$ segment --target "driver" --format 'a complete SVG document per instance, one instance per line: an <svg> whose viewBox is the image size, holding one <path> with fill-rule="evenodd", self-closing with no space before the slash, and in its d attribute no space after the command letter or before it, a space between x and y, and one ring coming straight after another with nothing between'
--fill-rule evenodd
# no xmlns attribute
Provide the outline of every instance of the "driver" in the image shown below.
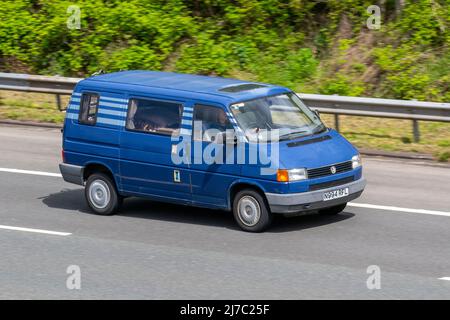
<svg viewBox="0 0 450 320"><path fill-rule="evenodd" d="M216 113L217 117L217 122L216 120L215 125L216 129L217 129L222 132L226 131L228 129L232 128L229 120L227 116L223 110L218 109Z"/></svg>

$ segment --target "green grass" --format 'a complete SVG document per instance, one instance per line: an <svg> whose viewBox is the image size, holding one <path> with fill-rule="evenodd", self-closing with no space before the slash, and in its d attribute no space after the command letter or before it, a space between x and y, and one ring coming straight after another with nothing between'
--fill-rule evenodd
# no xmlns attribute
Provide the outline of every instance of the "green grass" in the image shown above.
<svg viewBox="0 0 450 320"><path fill-rule="evenodd" d="M392 151L410 152L432 154L438 161L448 161L450 157L450 123L431 122L419 121L420 141L416 143L413 137L412 121L406 120L345 116L340 116L340 131L346 138L358 147L365 148ZM334 117L330 115L322 115L321 117L328 126L334 127Z"/></svg>
<svg viewBox="0 0 450 320"><path fill-rule="evenodd" d="M62 123L66 114L59 111L57 108L55 95L32 93L13 92L7 91L0 91L0 118L18 120L25 120L52 123ZM69 102L69 96L61 96L61 100L63 107Z"/></svg>
<svg viewBox="0 0 450 320"><path fill-rule="evenodd" d="M340 116L340 131L346 138L358 147L363 148L393 151L424 153L433 155L436 160L446 162L450 161L450 123L428 122L420 121L419 126L421 139L419 143L414 142L412 130L412 122L407 120L401 120L348 116ZM66 114L57 110L55 96L53 95L5 91L0 91L0 118L9 119L56 123L62 123ZM334 116L322 114L322 120L330 127L334 127ZM68 102L69 96L61 96L64 107Z"/></svg>

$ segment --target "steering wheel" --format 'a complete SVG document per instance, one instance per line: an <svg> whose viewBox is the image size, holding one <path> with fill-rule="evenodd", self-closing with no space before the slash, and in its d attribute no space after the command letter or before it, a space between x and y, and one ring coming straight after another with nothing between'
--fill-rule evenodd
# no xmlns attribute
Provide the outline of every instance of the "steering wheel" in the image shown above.
<svg viewBox="0 0 450 320"><path fill-rule="evenodd" d="M246 124L247 128L251 130L256 129L260 129L259 126L258 122L257 121L254 121L250 122Z"/></svg>

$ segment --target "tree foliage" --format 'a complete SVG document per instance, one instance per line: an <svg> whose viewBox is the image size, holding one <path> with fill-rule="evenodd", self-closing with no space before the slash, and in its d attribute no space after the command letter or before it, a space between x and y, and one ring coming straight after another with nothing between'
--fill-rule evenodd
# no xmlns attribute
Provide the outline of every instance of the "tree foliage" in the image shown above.
<svg viewBox="0 0 450 320"><path fill-rule="evenodd" d="M395 0L331 0L327 1L289 0L280 1L270 0L149 0L145 1L91 0L67 1L45 0L3 0L0 6L0 68L6 71L25 70L32 73L74 76L86 76L100 69L110 72L131 69L149 69L229 76L281 84L297 90L330 94L367 95L409 99L449 101L449 80L450 0L408 0L399 17L395 12ZM375 1L382 7L382 24L380 30L368 30L365 23L369 15L366 10ZM66 10L72 4L81 8L81 29L69 29L66 24L70 14Z"/></svg>

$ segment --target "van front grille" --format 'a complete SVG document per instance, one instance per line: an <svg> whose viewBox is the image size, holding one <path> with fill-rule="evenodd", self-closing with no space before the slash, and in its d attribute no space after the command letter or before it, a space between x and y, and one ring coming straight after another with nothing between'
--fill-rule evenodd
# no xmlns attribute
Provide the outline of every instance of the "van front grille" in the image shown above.
<svg viewBox="0 0 450 320"><path fill-rule="evenodd" d="M354 176L349 176L351 177L348 177L336 180L320 183L315 184L311 184L309 187L309 191L313 191L318 190L329 188L346 184L354 181Z"/></svg>
<svg viewBox="0 0 450 320"><path fill-rule="evenodd" d="M307 170L308 176L309 179L316 178L331 175L333 174L346 172L352 170L352 161L348 161L340 163L339 163L332 165L316 168L309 169ZM334 167L336 171L332 174L332 167Z"/></svg>

